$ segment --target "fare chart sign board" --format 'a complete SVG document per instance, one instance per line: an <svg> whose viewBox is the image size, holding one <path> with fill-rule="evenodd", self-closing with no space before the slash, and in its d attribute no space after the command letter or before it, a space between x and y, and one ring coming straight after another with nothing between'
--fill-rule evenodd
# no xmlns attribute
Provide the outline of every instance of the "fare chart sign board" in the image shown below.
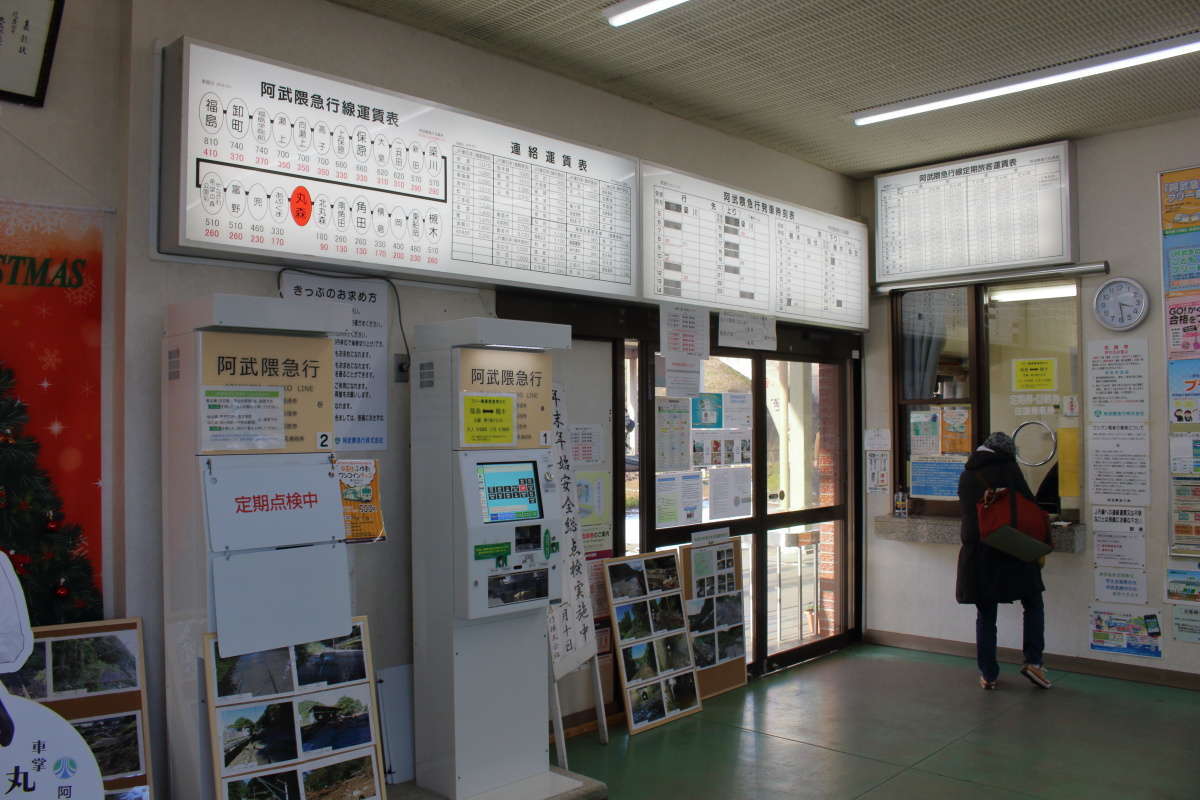
<svg viewBox="0 0 1200 800"><path fill-rule="evenodd" d="M867 329L867 230L864 224L678 173L663 167L642 163L644 295L649 299L704 305L709 308L751 312L822 326Z"/></svg>
<svg viewBox="0 0 1200 800"><path fill-rule="evenodd" d="M1074 261L1074 242L1071 218L1070 144L1064 141L911 170L876 176L876 282L881 284L929 277L1025 266L1065 264Z"/></svg>
<svg viewBox="0 0 1200 800"><path fill-rule="evenodd" d="M159 244L164 251L229 258L334 264L429 277L523 285L614 296L636 296L636 160L471 117L418 99L266 61L183 38L167 48L165 66L163 209Z"/></svg>

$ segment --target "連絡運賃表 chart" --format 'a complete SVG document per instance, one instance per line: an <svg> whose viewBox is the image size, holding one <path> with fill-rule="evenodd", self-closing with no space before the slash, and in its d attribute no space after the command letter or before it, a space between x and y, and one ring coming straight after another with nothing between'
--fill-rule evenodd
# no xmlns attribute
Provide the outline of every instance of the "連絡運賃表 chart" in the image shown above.
<svg viewBox="0 0 1200 800"><path fill-rule="evenodd" d="M453 212L452 253L454 260L626 285L632 283L632 191L628 185L591 176L570 162L562 164L560 155L553 165L514 155L498 155L465 146L454 147L452 192Z"/></svg>

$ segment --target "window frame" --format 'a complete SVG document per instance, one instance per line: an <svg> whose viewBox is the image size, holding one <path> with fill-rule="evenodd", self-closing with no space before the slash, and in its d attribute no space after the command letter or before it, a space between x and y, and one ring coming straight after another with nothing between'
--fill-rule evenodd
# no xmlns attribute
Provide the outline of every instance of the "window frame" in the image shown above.
<svg viewBox="0 0 1200 800"><path fill-rule="evenodd" d="M889 296L890 305L892 422L895 433L892 440L893 482L894 491L903 486L909 491L907 470L908 458L908 409L916 406L970 405L972 417L972 450L982 444L991 431L990 387L988 381L991 366L990 347L986 302L988 291L1002 285L1074 280L1078 297L1082 297L1080 277L1076 275L1037 275L1032 276L1008 276L1001 279L942 284L892 291ZM908 399L903 397L904 360L902 320L902 298L909 293L945 289L964 289L968 291L968 356L970 360L970 374L968 380L968 398L932 400ZM910 498L908 516L945 517L960 517L962 512L959 501L934 501ZM1083 317L1081 313L1077 318L1077 324L1082 331Z"/></svg>

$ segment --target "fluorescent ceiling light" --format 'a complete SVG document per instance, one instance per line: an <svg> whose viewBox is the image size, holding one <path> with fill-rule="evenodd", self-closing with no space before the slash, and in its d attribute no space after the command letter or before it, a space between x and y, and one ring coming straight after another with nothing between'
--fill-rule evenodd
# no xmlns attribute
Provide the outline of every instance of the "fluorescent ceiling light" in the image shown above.
<svg viewBox="0 0 1200 800"><path fill-rule="evenodd" d="M1030 90L1180 56L1200 52L1200 34L1193 34L1124 50L1118 53L1095 57L969 87L914 100L882 106L850 115L855 125L862 126Z"/></svg>
<svg viewBox="0 0 1200 800"><path fill-rule="evenodd" d="M1012 302L1071 297L1077 296L1077 286L1073 283L992 291L989 295L989 302Z"/></svg>
<svg viewBox="0 0 1200 800"><path fill-rule="evenodd" d="M602 12L611 26L618 27L680 4L688 0L622 0L622 1L603 9Z"/></svg>

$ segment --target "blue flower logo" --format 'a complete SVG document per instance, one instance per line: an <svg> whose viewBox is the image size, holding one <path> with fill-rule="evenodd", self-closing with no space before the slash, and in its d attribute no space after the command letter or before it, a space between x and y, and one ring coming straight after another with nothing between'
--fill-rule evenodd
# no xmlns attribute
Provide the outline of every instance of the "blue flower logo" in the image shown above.
<svg viewBox="0 0 1200 800"><path fill-rule="evenodd" d="M72 777L78 772L78 765L76 761L69 757L63 757L58 759L54 762L53 769L54 773L59 779L64 780Z"/></svg>

